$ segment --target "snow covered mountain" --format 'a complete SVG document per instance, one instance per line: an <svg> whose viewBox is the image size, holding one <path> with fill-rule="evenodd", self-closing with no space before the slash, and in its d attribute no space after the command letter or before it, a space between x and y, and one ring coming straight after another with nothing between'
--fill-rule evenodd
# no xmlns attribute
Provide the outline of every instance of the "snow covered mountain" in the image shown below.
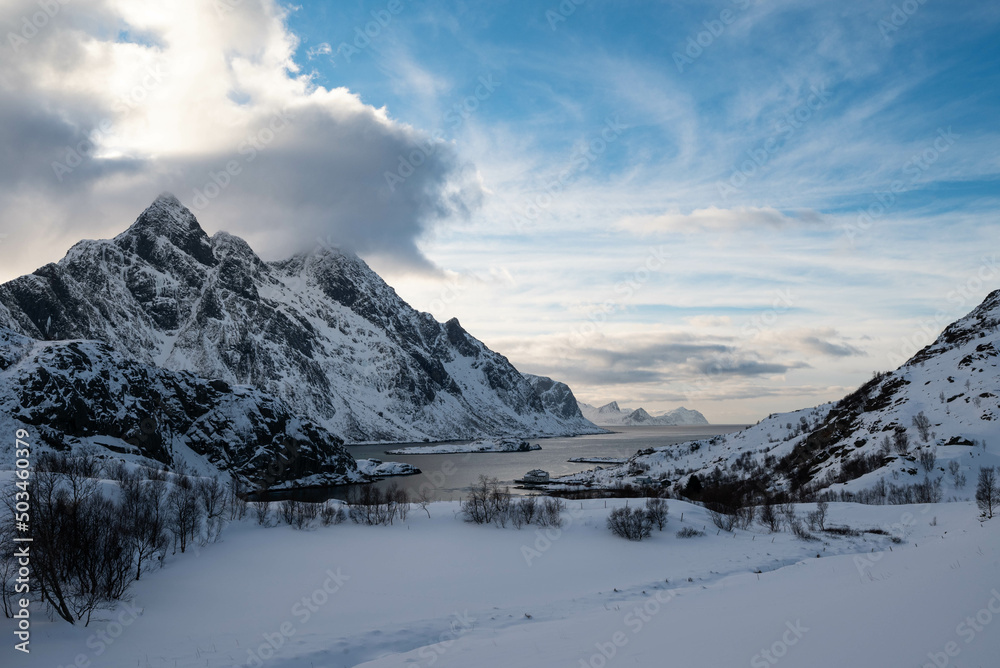
<svg viewBox="0 0 1000 668"><path fill-rule="evenodd" d="M596 407L580 402L578 404L583 416L595 424L605 426L635 426L639 425L674 426L705 425L709 424L707 420L700 412L682 407L652 415L642 408L634 409L620 408L617 402L613 401L600 407Z"/></svg>
<svg viewBox="0 0 1000 668"><path fill-rule="evenodd" d="M893 372L876 373L870 381L839 401L790 413L775 414L740 432L639 453L623 466L578 476L579 480L610 484L641 475L672 483L677 488L685 488L693 475L734 485L752 483L802 494L825 490L886 495L896 486L924 484L923 496L969 497L971 490L966 481L973 480L978 467L1000 465L1000 290L991 293L976 310L947 327L937 339Z"/></svg>
<svg viewBox="0 0 1000 668"><path fill-rule="evenodd" d="M32 445L46 445L56 450L88 446L109 449L128 458L136 457L173 465L183 462L199 473L223 470L259 487L278 487L293 480L300 484L332 484L364 480L340 439L309 420L294 415L283 401L251 387L230 385L220 380L206 381L186 372L173 372L145 365L116 353L104 343L89 341L38 342L0 327L0 428L11 435L19 428L27 428Z"/></svg>
<svg viewBox="0 0 1000 668"><path fill-rule="evenodd" d="M87 361L71 367L75 372L114 377L135 365L183 395L210 382L245 387L240 401L271 406L274 413L300 422L321 441L336 442L335 434L350 442L439 440L497 436L565 435L600 431L564 403L573 394L563 384L531 382L505 359L468 334L455 318L443 324L409 306L357 256L325 247L278 262L263 262L242 239L222 231L209 238L190 211L171 195L163 194L129 228L112 240L84 240L73 246L62 260L0 286L0 325L44 349L42 342L95 341L105 345L81 344ZM122 380L116 388L119 413L141 397L144 387ZM41 374L44 360L31 355L17 364ZM61 344L62 355L72 357L68 344ZM15 392L18 404L31 397ZM182 388L181 376L194 385ZM180 419L178 430L190 426Z"/></svg>

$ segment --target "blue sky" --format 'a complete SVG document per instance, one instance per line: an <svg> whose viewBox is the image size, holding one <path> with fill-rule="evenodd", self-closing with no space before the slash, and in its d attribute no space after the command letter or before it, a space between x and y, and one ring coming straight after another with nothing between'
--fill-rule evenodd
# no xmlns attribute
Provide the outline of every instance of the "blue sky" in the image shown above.
<svg viewBox="0 0 1000 668"><path fill-rule="evenodd" d="M997 121L1000 108L1000 45L997 8L984 3L625 2L541 3L403 3L385 26L373 22L386 2L304 3L287 21L301 41L295 59L324 86L345 86L400 121L431 132L437 128L483 176L490 195L468 222L439 227L420 246L439 268L474 275L481 282L450 300L433 299L437 286L402 277L394 281L402 293L442 317L458 314L470 329L532 371L566 377L584 398L668 407L684 401L719 419L751 419L759 413L833 399L877 369L891 367L922 323L943 308L955 318L1000 284L1000 275L959 300L946 297L966 282L997 242ZM687 337L733 346L733 360L779 361L788 372L703 382L661 360L636 363L655 381L631 386L624 370L601 361L600 350L638 349ZM537 219L524 216L554 178L598 136L609 117L627 128L582 170L573 172ZM665 244L674 258L602 320L600 306L642 263L647 246ZM494 77L500 86L456 128L442 119L477 87L480 77ZM783 288L798 295L770 327L746 341L738 331L768 311ZM568 348L559 338L601 318L590 348ZM841 347L836 357L801 342L813 337ZM699 223L691 212L714 209Z"/></svg>
<svg viewBox="0 0 1000 668"><path fill-rule="evenodd" d="M30 145L17 173L0 171L0 209L11 231L0 252L6 279L52 260L79 237L115 234L158 190L170 189L195 210L205 229L241 233L268 260L326 242L353 248L417 308L462 325L524 370L567 381L582 400L668 410L684 403L716 421L740 422L841 397L878 370L894 367L999 285L997 211L1000 198L1000 7L985 2L638 2L302 2L290 7L267 0L207 3L179 0L168 13L154 3L82 1L66 7L44 31L0 60L0 85L17 90L0 108L9 146ZM50 166L81 136L98 147L72 173L52 184ZM250 162L238 148L289 108L295 120ZM206 199L212 178L234 157L243 173ZM15 0L0 18L14 28L33 4ZM162 64L167 75L136 98L148 69ZM95 130L102 116L112 121L110 133Z"/></svg>

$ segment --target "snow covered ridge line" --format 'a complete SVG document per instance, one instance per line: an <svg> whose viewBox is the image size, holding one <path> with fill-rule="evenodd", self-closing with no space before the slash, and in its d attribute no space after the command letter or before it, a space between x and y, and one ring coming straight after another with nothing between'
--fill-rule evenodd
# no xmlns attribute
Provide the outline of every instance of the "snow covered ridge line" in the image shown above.
<svg viewBox="0 0 1000 668"><path fill-rule="evenodd" d="M413 446L386 451L386 454L400 455L435 454L484 453L525 452L543 449L537 444L531 444L526 441L517 439L503 439L499 440L480 440L469 443L459 444L447 444L423 446Z"/></svg>
<svg viewBox="0 0 1000 668"><path fill-rule="evenodd" d="M934 341L893 371L875 373L869 381L839 401L784 414L773 414L742 431L636 453L625 465L578 474L554 481L612 488L622 485L667 487L674 493L732 510L763 498L790 497L801 501L815 498L880 504L920 503L972 499L970 480L975 480L980 468L1000 465L1000 445L996 438L1000 412L1000 291L991 292L979 306L947 327Z"/></svg>
<svg viewBox="0 0 1000 668"><path fill-rule="evenodd" d="M419 443L475 438L561 436L604 432L582 416L567 385L541 376L522 375L509 361L467 333L455 318L443 324L409 306L358 257L328 246L278 262L263 262L244 240L222 231L209 238L193 214L171 195L163 193L124 232L109 240L84 240L73 246L62 260L0 286L0 424L38 426L41 441L54 447L89 445L170 464L185 460L190 466L234 471L256 483L261 468L279 462L280 474L266 479L278 485L324 476L326 485L350 482L360 474L342 443ZM290 457L284 453L289 439L301 447Z"/></svg>
<svg viewBox="0 0 1000 668"><path fill-rule="evenodd" d="M583 416L595 424L605 426L678 426L709 425L708 421L699 411L687 409L682 407L652 415L642 408L635 409L621 408L615 400L600 407L596 407L582 402L577 402Z"/></svg>

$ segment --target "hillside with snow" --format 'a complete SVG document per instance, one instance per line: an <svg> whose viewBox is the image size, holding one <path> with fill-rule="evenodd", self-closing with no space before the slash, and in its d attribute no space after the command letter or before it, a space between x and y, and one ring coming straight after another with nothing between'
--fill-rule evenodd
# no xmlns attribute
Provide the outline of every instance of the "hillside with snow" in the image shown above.
<svg viewBox="0 0 1000 668"><path fill-rule="evenodd" d="M663 411L654 415L641 408L635 409L621 408L615 400L600 407L596 407L582 402L578 402L579 409L585 418L599 426L681 426L704 425L710 424L699 411L681 407L668 411Z"/></svg>
<svg viewBox="0 0 1000 668"><path fill-rule="evenodd" d="M523 376L504 358L467 333L455 318L443 324L409 306L356 255L325 247L278 262L263 262L243 240L222 231L209 238L193 215L171 195L162 195L125 231L113 239L79 241L62 260L0 286L0 324L13 334L41 343L86 340L99 342L129 362L172 374L188 374L225 385L250 387L280 403L290 415L349 442L412 442L499 436L527 437L600 432L579 413L569 387L550 379ZM70 419L48 425L72 438L129 435L149 413L121 411L120 424L92 425L98 433L85 432ZM28 424L41 425L48 419L24 397L6 393L14 415ZM119 365L118 359L89 355L88 361ZM174 425L175 431L188 429L187 423ZM99 367L87 371L100 376Z"/></svg>
<svg viewBox="0 0 1000 668"><path fill-rule="evenodd" d="M928 495L970 499L977 467L999 465L1000 413L1000 291L994 291L970 314L949 325L936 340L894 371L875 374L871 380L842 400L785 414L775 414L742 431L639 453L623 466L575 475L566 480L611 486L634 481L637 475L679 491L687 488L691 477L756 488L759 493L783 492L808 495L818 492L876 495L884 499L894 486L930 485Z"/></svg>

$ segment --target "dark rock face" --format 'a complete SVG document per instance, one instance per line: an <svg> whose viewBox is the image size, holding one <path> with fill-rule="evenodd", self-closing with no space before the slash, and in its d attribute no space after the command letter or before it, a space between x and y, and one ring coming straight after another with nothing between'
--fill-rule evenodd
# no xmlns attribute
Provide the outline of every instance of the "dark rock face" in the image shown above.
<svg viewBox="0 0 1000 668"><path fill-rule="evenodd" d="M356 464L337 437L309 421L294 416L285 402L249 387L232 386L222 380L206 381L188 373L168 371L134 362L110 350L107 345L88 341L36 343L5 330L0 331L0 341L14 344L0 347L17 360L0 371L0 410L6 418L30 427L42 443L59 450L88 443L173 466L182 460L197 467L200 461L264 488L311 477L313 482L335 483L358 479Z"/></svg>
<svg viewBox="0 0 1000 668"><path fill-rule="evenodd" d="M62 414L53 406L31 405L31 392L8 390L21 418L39 426L48 418L57 419L56 432L74 438L100 434L126 440L135 436L128 425L151 408L143 394L147 379L165 384L156 396L170 408L167 424L193 451L204 449L193 429L214 414L212 427L225 433L223 405L241 430L239 436L269 447L290 435L286 427L332 456L336 434L352 442L437 440L494 436L535 436L594 432L595 428L556 397L547 399L505 359L468 334L455 319L443 324L411 308L356 256L327 248L279 262L263 262L243 240L222 231L209 238L192 214L170 195L161 195L125 232L110 240L80 241L62 260L0 286L0 326L10 329L0 341L0 370L12 365L11 359L32 348L32 391L47 392L64 380L77 392L61 396ZM323 452L302 458L302 476L351 469L348 464L325 465ZM242 470L250 465L242 454L223 449L209 457ZM117 378L118 385L95 388L93 400L80 379L89 374L87 384L100 377ZM147 454L161 460L171 454L168 446L157 441L146 444ZM90 407L81 425L68 426L81 401ZM44 343L49 341L58 360L40 356ZM124 412L114 423L111 408Z"/></svg>
<svg viewBox="0 0 1000 668"><path fill-rule="evenodd" d="M530 383L536 395L544 406L545 410L566 420L574 420L583 418L579 405L571 389L565 383L559 382L547 377L523 374L524 378Z"/></svg>

